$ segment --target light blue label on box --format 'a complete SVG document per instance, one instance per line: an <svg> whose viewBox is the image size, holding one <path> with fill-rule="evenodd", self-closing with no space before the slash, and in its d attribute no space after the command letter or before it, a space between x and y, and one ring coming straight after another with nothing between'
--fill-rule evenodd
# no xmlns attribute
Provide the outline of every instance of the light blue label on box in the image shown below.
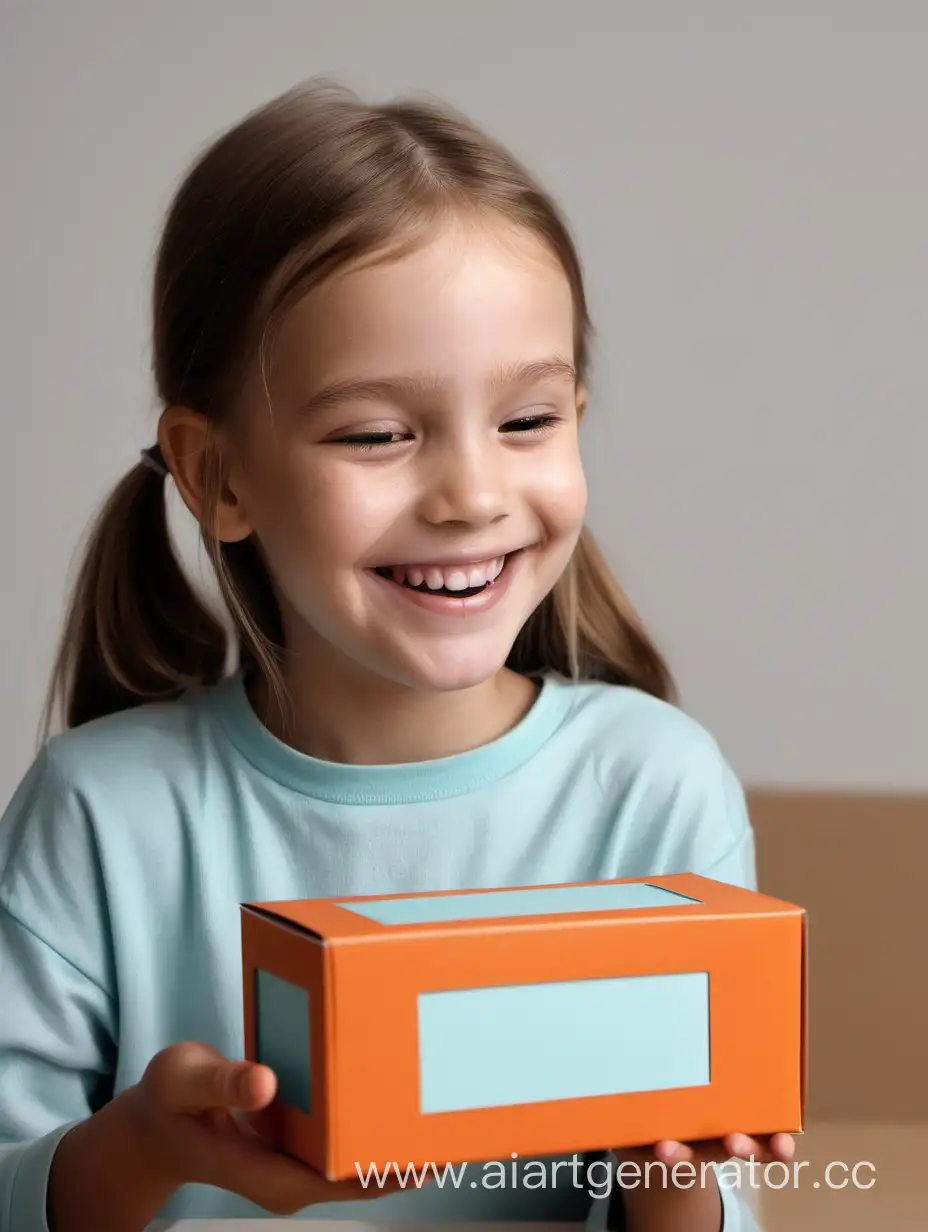
<svg viewBox="0 0 928 1232"><path fill-rule="evenodd" d="M431 992L418 995L418 1013L421 1111L427 1114L569 1099L700 1086L710 1082L709 979L706 972L679 973Z"/></svg>
<svg viewBox="0 0 928 1232"><path fill-rule="evenodd" d="M469 920L639 909L693 906L699 901L659 887L637 882L622 884L601 883L579 886L560 886L432 896L428 895L354 902L338 902L338 906L385 925L402 925L424 923L444 923Z"/></svg>
<svg viewBox="0 0 928 1232"><path fill-rule="evenodd" d="M285 1102L311 1116L311 1051L309 991L285 980L272 973L259 969L256 973L254 989L255 1009L256 1056L258 1062L271 1068L277 1076L279 1097Z"/></svg>

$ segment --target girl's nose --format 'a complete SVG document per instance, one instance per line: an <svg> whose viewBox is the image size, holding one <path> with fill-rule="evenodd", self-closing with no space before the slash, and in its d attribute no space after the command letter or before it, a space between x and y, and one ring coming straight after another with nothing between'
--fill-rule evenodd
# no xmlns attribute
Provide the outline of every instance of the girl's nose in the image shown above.
<svg viewBox="0 0 928 1232"><path fill-rule="evenodd" d="M510 511L511 500L500 459L493 457L491 449L445 450L440 458L434 456L422 462L425 468L420 514L427 521L434 524L456 523L476 527L490 525L505 518Z"/></svg>

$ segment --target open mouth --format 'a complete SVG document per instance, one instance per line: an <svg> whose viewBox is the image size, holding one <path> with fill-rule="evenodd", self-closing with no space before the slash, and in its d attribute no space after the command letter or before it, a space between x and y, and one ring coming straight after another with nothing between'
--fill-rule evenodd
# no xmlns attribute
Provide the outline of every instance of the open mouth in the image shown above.
<svg viewBox="0 0 928 1232"><path fill-rule="evenodd" d="M453 598L465 599L479 595L494 585L502 574L514 552L507 555L475 564L384 566L373 570L382 577L406 588L420 593Z"/></svg>

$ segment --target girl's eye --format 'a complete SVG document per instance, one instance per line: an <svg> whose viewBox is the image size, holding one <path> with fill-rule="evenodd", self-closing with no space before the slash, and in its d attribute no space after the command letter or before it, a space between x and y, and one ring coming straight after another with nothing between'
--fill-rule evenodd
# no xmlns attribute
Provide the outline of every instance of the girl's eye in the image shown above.
<svg viewBox="0 0 928 1232"><path fill-rule="evenodd" d="M359 450L373 450L387 447L411 438L411 434L385 430L350 434L331 439L330 443L340 445ZM524 416L508 421L501 426L500 431L508 435L539 435L551 430L557 423L561 422L562 417L552 412L528 416Z"/></svg>
<svg viewBox="0 0 928 1232"><path fill-rule="evenodd" d="M354 434L337 438L332 443L345 445L351 448L362 449L373 449L393 444L407 438L402 434L384 430L379 432L374 431L366 433Z"/></svg>
<svg viewBox="0 0 928 1232"><path fill-rule="evenodd" d="M509 434L513 433L522 434L543 432L552 429L557 423L561 422L561 416L551 413L529 416L523 416L507 422L501 426L501 432Z"/></svg>

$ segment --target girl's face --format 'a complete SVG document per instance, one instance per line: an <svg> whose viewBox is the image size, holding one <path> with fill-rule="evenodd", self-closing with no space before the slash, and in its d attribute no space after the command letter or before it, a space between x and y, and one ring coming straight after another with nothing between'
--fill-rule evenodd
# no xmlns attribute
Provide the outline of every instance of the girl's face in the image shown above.
<svg viewBox="0 0 928 1232"><path fill-rule="evenodd" d="M267 398L259 378L252 389L232 462L231 485L243 522L260 540L281 599L289 648L307 665L334 657L400 685L441 691L483 683L503 667L518 633L567 565L582 526L587 498L577 434L581 395L572 369L574 318L570 287L558 264L531 234L457 224L398 260L355 268L314 291L291 313L276 344Z"/></svg>

